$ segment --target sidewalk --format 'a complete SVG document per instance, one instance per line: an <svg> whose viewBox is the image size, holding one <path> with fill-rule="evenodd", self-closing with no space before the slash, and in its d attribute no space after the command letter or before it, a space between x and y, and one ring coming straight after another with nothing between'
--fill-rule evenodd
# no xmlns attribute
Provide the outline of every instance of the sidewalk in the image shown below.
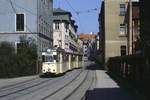
<svg viewBox="0 0 150 100"><path fill-rule="evenodd" d="M96 74L97 78L96 88L92 90L89 90L86 94L85 100L138 100L136 99L124 89L120 87L117 83L110 78L104 70L96 70Z"/></svg>
<svg viewBox="0 0 150 100"><path fill-rule="evenodd" d="M38 75L33 75L35 76L28 76L15 78L1 79L0 80L0 89L8 86L14 85L18 83L23 82L34 79L38 77Z"/></svg>

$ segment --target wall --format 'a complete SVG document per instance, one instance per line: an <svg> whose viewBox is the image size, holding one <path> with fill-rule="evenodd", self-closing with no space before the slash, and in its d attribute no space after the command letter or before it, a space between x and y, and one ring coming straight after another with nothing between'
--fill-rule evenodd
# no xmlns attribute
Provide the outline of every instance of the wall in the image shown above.
<svg viewBox="0 0 150 100"><path fill-rule="evenodd" d="M0 23L1 21L0 28L0 33L13 33L17 32L15 30L15 13L23 13L25 14L25 18L26 22L25 20L26 25L30 28L30 31L29 31L25 26L25 32L28 32L33 31L31 32L35 32L37 31L37 27L36 25L37 21L36 17L37 19L37 0L12 0L14 8L16 9L16 12L14 12L10 3L8 0L0 0Z"/></svg>
<svg viewBox="0 0 150 100"><path fill-rule="evenodd" d="M11 3L8 1L10 0L0 0L0 41L6 41L13 42L14 44L19 41L20 34L21 35L26 35L35 39L38 47L38 51L39 59L41 59L41 52L53 46L53 34L52 23L53 19L52 18L53 0L11 0L12 2L12 6ZM21 13L25 14L25 31L23 32L16 32L15 29L15 17L16 13ZM14 8L15 10L12 9ZM43 28L40 27L42 26Z"/></svg>
<svg viewBox="0 0 150 100"><path fill-rule="evenodd" d="M42 34L43 36L42 35L39 41L39 44L42 46L38 48L42 51L45 51L46 49L54 47L53 46L53 11L52 13L53 9L53 0L38 0L38 33Z"/></svg>
<svg viewBox="0 0 150 100"><path fill-rule="evenodd" d="M104 6L105 12L105 16L104 14L105 18L104 17L105 21L105 27L104 25L105 29L105 61L106 63L109 57L119 56L121 55L120 52L120 46L123 45L127 45L127 41L126 37L120 37L120 24L123 24L124 18L124 16L120 16L120 5L121 1L119 0L106 0L103 2L105 2L104 4L105 8Z"/></svg>

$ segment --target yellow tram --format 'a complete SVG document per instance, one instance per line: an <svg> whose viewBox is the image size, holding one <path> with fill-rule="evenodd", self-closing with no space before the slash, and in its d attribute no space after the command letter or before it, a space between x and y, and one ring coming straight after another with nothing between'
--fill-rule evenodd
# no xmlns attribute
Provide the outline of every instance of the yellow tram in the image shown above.
<svg viewBox="0 0 150 100"><path fill-rule="evenodd" d="M65 72L69 70L71 70L75 68L79 68L83 66L83 61L82 59L83 55L78 53L75 53L65 52L65 50L60 48L56 48L54 49L49 49L45 52L42 52L42 73L45 74L60 74Z"/></svg>

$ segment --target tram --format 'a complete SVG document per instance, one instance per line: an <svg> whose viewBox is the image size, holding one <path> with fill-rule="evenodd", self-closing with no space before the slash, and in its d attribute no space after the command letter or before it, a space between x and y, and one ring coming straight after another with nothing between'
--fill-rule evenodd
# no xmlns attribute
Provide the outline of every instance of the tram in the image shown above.
<svg viewBox="0 0 150 100"><path fill-rule="evenodd" d="M59 48L55 48L53 49L49 49L45 52L42 52L42 74L48 75L49 74L59 74L67 72L69 70L71 70L75 68L79 68L83 66L83 62L82 58L83 56L82 54L74 53L67 52L63 49Z"/></svg>

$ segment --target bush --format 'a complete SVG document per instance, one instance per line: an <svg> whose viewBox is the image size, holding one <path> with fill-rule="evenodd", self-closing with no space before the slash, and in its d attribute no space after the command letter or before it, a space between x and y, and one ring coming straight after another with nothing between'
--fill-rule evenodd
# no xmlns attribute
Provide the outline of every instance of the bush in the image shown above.
<svg viewBox="0 0 150 100"><path fill-rule="evenodd" d="M36 66L37 56L37 52L36 45L33 43L29 43L31 42L26 39L22 41L21 42L22 46L21 44L17 49L17 53L15 53L15 48L10 44L12 43L4 42L0 43L0 77L3 78L15 77L31 75L36 74Z"/></svg>

